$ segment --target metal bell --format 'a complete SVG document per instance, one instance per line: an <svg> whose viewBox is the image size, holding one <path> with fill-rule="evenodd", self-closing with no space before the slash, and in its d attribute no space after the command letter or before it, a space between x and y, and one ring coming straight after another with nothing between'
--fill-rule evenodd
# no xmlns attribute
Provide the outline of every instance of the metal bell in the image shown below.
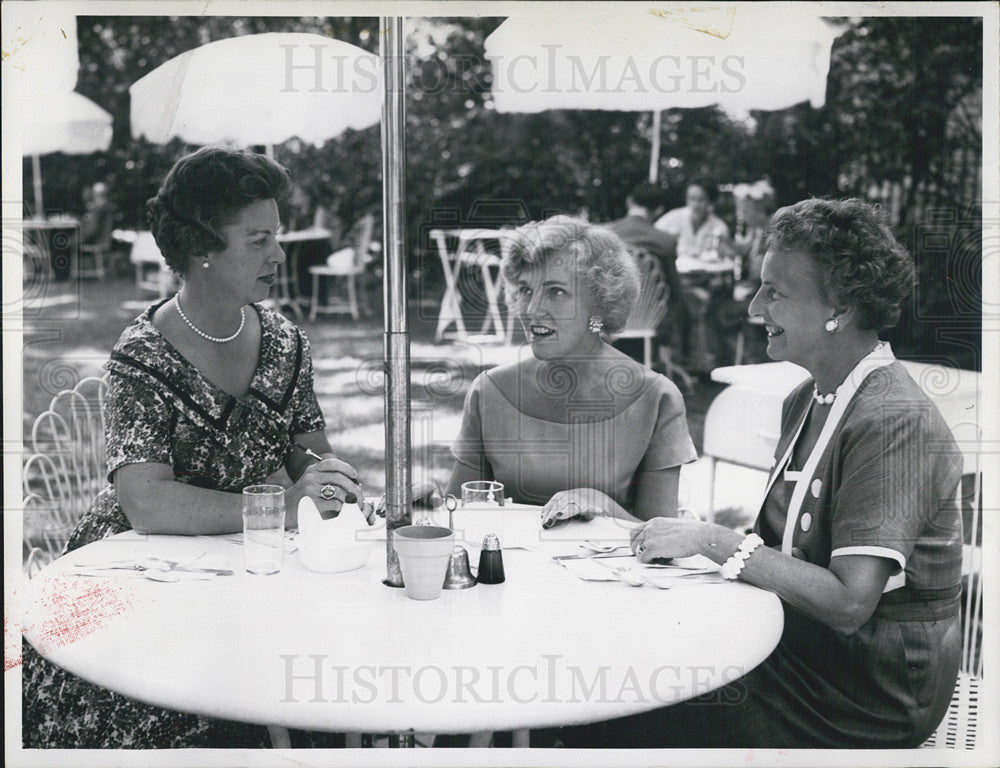
<svg viewBox="0 0 1000 768"><path fill-rule="evenodd" d="M462 545L456 545L451 553L445 578L443 585L443 589L457 590L471 587L477 584L476 576L472 576L468 553Z"/></svg>

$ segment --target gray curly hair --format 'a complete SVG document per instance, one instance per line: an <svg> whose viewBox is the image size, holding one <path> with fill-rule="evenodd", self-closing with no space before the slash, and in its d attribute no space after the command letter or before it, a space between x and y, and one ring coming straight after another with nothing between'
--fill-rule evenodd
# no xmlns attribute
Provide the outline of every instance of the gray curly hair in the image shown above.
<svg viewBox="0 0 1000 768"><path fill-rule="evenodd" d="M640 287L639 272L634 259L622 241L611 231L572 217L559 215L540 222L531 222L514 231L510 245L501 263L505 301L512 310L520 311L523 307L517 288L518 279L525 270L533 266L543 264L554 255L572 253L575 257L576 267L596 304L596 316L602 321L605 334L614 335L623 329L638 297Z"/></svg>
<svg viewBox="0 0 1000 768"><path fill-rule="evenodd" d="M820 268L828 295L839 304L858 308L861 329L881 330L897 323L903 305L914 288L915 269L911 255L896 239L880 213L874 206L859 199L835 199L813 198L779 209L772 217L766 233L769 248L787 251L799 251L808 254Z"/></svg>

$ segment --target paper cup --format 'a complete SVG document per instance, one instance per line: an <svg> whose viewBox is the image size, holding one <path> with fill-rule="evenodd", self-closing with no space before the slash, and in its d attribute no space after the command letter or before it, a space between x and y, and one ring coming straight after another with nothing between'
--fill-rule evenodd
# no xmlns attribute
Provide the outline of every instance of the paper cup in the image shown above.
<svg viewBox="0 0 1000 768"><path fill-rule="evenodd" d="M394 548L398 556L407 597L417 600L432 600L440 596L447 571L449 559L454 545L454 534L451 529L429 525L411 525L398 528L392 532Z"/></svg>

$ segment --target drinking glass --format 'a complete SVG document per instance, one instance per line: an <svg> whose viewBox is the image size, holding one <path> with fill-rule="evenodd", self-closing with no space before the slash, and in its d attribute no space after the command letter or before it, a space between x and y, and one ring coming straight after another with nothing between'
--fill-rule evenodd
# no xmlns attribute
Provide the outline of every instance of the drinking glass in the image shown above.
<svg viewBox="0 0 1000 768"><path fill-rule="evenodd" d="M281 570L284 547L284 532L285 510L284 489L277 485L252 485L243 489L243 517L245 570L250 574L267 575L277 573Z"/></svg>
<svg viewBox="0 0 1000 768"><path fill-rule="evenodd" d="M461 488L462 494L462 506L486 504L496 504L504 507L504 485L496 481L470 481L462 484Z"/></svg>

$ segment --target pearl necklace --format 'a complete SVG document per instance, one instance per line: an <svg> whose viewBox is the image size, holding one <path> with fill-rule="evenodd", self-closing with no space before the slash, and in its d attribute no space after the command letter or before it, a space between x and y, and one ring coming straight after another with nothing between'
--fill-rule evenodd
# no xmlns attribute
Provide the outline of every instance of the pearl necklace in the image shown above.
<svg viewBox="0 0 1000 768"><path fill-rule="evenodd" d="M819 405L830 405L836 400L836 392L825 394L820 394L817 386L814 384L813 398Z"/></svg>
<svg viewBox="0 0 1000 768"><path fill-rule="evenodd" d="M205 339L215 343L224 343L229 342L237 338L241 333L244 328L246 319L245 308L241 308L241 320L238 328L232 335L225 337L218 337L212 336L204 332L194 325L192 321L188 318L182 309L179 300L179 294L175 294L174 299L175 306L180 316L190 329Z"/></svg>
<svg viewBox="0 0 1000 768"><path fill-rule="evenodd" d="M836 398L836 392L825 394L820 393L816 384L814 383L813 399L820 405L832 405ZM869 354L873 353L885 346L885 342L879 341Z"/></svg>

